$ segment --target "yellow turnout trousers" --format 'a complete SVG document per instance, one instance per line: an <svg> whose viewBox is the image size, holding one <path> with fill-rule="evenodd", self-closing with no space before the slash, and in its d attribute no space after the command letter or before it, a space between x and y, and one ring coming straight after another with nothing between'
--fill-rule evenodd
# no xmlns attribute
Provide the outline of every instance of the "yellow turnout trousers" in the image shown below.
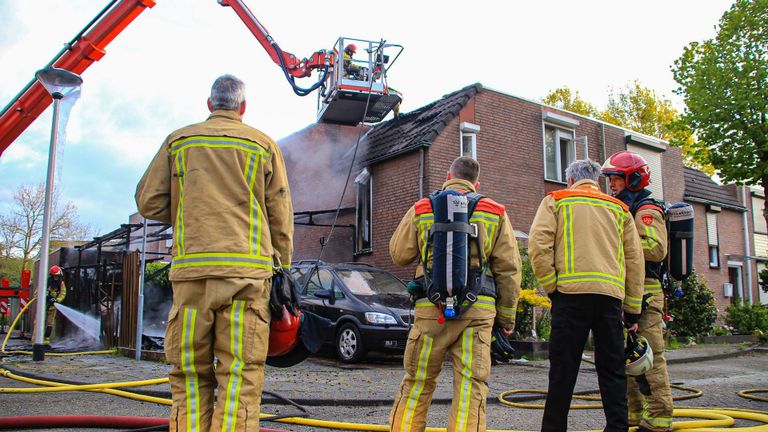
<svg viewBox="0 0 768 432"><path fill-rule="evenodd" d="M643 336L647 339L653 351L653 368L644 375L651 390L651 396L644 396L640 391L636 380L631 377L627 380L628 394L629 421L630 425L641 425L653 431L671 431L673 404L666 361L663 354L665 347L662 327L664 296L660 291L653 295L646 310L642 314L638 327L638 335Z"/></svg>
<svg viewBox="0 0 768 432"><path fill-rule="evenodd" d="M466 318L451 320L446 320L444 324L439 324L436 319L418 317L417 313L414 325L410 331L404 356L405 375L391 411L389 422L391 431L425 431L427 412L436 386L436 382L447 354L450 353L453 367L453 399L447 428L449 432L460 431L485 431L486 421L485 409L488 390L487 382L490 372L490 350L491 332L494 320L493 314L487 318Z"/></svg>
<svg viewBox="0 0 768 432"><path fill-rule="evenodd" d="M268 345L270 313L268 304L269 294L269 280L244 278L213 278L173 282L173 304L170 311L165 341L165 354L172 368L169 374L173 403L170 418L170 431L202 432L215 431L258 431L260 403L264 379L264 367ZM218 387L216 398L214 405L214 391ZM214 356L218 360L214 368Z"/></svg>

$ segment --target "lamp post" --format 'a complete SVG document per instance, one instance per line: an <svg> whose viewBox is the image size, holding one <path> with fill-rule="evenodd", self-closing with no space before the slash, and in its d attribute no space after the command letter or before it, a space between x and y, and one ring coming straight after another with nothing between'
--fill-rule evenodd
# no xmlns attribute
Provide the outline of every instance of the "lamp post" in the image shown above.
<svg viewBox="0 0 768 432"><path fill-rule="evenodd" d="M63 69L49 67L36 72L36 77L53 98L54 109L47 170L41 246L40 253L40 261L38 269L38 276L35 333L35 338L33 348L33 361L43 361L45 356L44 337L46 314L46 299L48 264L48 254L50 234L51 204L52 198L55 167L56 149L58 136L60 103L63 98L77 90L81 85L83 81L79 75Z"/></svg>

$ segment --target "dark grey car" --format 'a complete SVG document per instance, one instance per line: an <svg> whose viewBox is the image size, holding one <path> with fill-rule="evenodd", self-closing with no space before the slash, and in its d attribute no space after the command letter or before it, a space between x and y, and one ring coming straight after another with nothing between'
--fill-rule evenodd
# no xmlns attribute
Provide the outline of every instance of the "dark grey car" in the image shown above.
<svg viewBox="0 0 768 432"><path fill-rule="evenodd" d="M333 330L325 342L334 345L338 358L344 362L353 363L362 360L368 351L399 353L404 351L408 333L413 321L413 311L404 282L390 273L367 264L355 263L332 264L314 260L294 262L290 270L301 290L301 307L333 321Z"/></svg>

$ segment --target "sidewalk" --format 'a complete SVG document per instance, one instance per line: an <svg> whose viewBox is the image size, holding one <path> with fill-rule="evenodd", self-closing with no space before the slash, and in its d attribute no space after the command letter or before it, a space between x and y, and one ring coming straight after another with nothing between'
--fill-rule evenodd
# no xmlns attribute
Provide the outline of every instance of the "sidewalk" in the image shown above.
<svg viewBox="0 0 768 432"><path fill-rule="evenodd" d="M375 357L364 363L348 365L326 357L312 357L299 365L286 369L267 367L264 390L293 400L304 405L327 405L352 402L361 405L378 405L391 403L403 377L402 358L392 357ZM166 377L171 366L164 363L136 360L118 355L84 355L60 357L47 355L44 361L34 362L30 356L19 355L6 357L0 366L13 372L68 383L99 383L142 380ZM537 388L546 388L549 361L545 360L533 361L520 361L493 367L491 373L489 397L497 397L499 393L510 389ZM753 347L738 344L707 344L667 351L665 356L670 364L711 360L738 356L753 352ZM450 403L453 379L451 366L446 362L435 392L434 403ZM170 397L168 384L137 388L142 393L163 397ZM17 339L9 341L8 351L26 346L29 342ZM277 400L272 394L264 394L264 404L273 403ZM593 365L583 362L582 370L588 373L595 369Z"/></svg>

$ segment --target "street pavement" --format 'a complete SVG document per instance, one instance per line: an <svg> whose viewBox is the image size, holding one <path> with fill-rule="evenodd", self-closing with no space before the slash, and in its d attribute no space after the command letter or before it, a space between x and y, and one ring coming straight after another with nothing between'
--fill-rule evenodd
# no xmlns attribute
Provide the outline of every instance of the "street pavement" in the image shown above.
<svg viewBox="0 0 768 432"><path fill-rule="evenodd" d="M267 367L262 412L279 415L295 415L303 411L281 400L286 398L301 406L307 417L335 422L386 424L390 406L403 376L401 356L370 356L365 362L352 365L342 363L327 355L314 356L295 367L283 369ZM748 408L768 411L768 403L748 400L737 396L736 391L754 388L768 388L768 357L765 350L747 345L720 344L716 345L700 345L668 351L666 356L670 364L670 375L673 382L701 389L705 394L700 398L677 402L675 407L694 406ZM119 355L85 355L62 357L46 356L44 361L34 362L28 355L2 357L0 368L57 381L77 383L99 383L140 380L165 377L170 367L161 362L139 361ZM69 392L65 393L0 393L0 416L45 415L111 415L168 417L170 407L94 392ZM500 394L509 390L534 389L547 390L548 360L516 362L494 366L489 383L489 398L487 406L488 429L515 430L539 430L543 410L516 408L501 404L498 400ZM430 409L428 425L438 427L446 426L452 393L452 374L450 363L445 363ZM604 424L602 410L574 410L569 416L569 430L601 429ZM597 377L592 364L583 361L575 392L593 391L598 388ZM302 432L324 430L319 427L263 421L261 427ZM169 397L169 386L165 384L134 389L154 396ZM0 376L0 387L27 387L31 385ZM12 350L29 342L12 338L7 350ZM57 429L98 431L108 429ZM674 395L682 395L688 392L673 390ZM518 399L526 395L513 395L507 399ZM531 403L542 404L542 399Z"/></svg>

